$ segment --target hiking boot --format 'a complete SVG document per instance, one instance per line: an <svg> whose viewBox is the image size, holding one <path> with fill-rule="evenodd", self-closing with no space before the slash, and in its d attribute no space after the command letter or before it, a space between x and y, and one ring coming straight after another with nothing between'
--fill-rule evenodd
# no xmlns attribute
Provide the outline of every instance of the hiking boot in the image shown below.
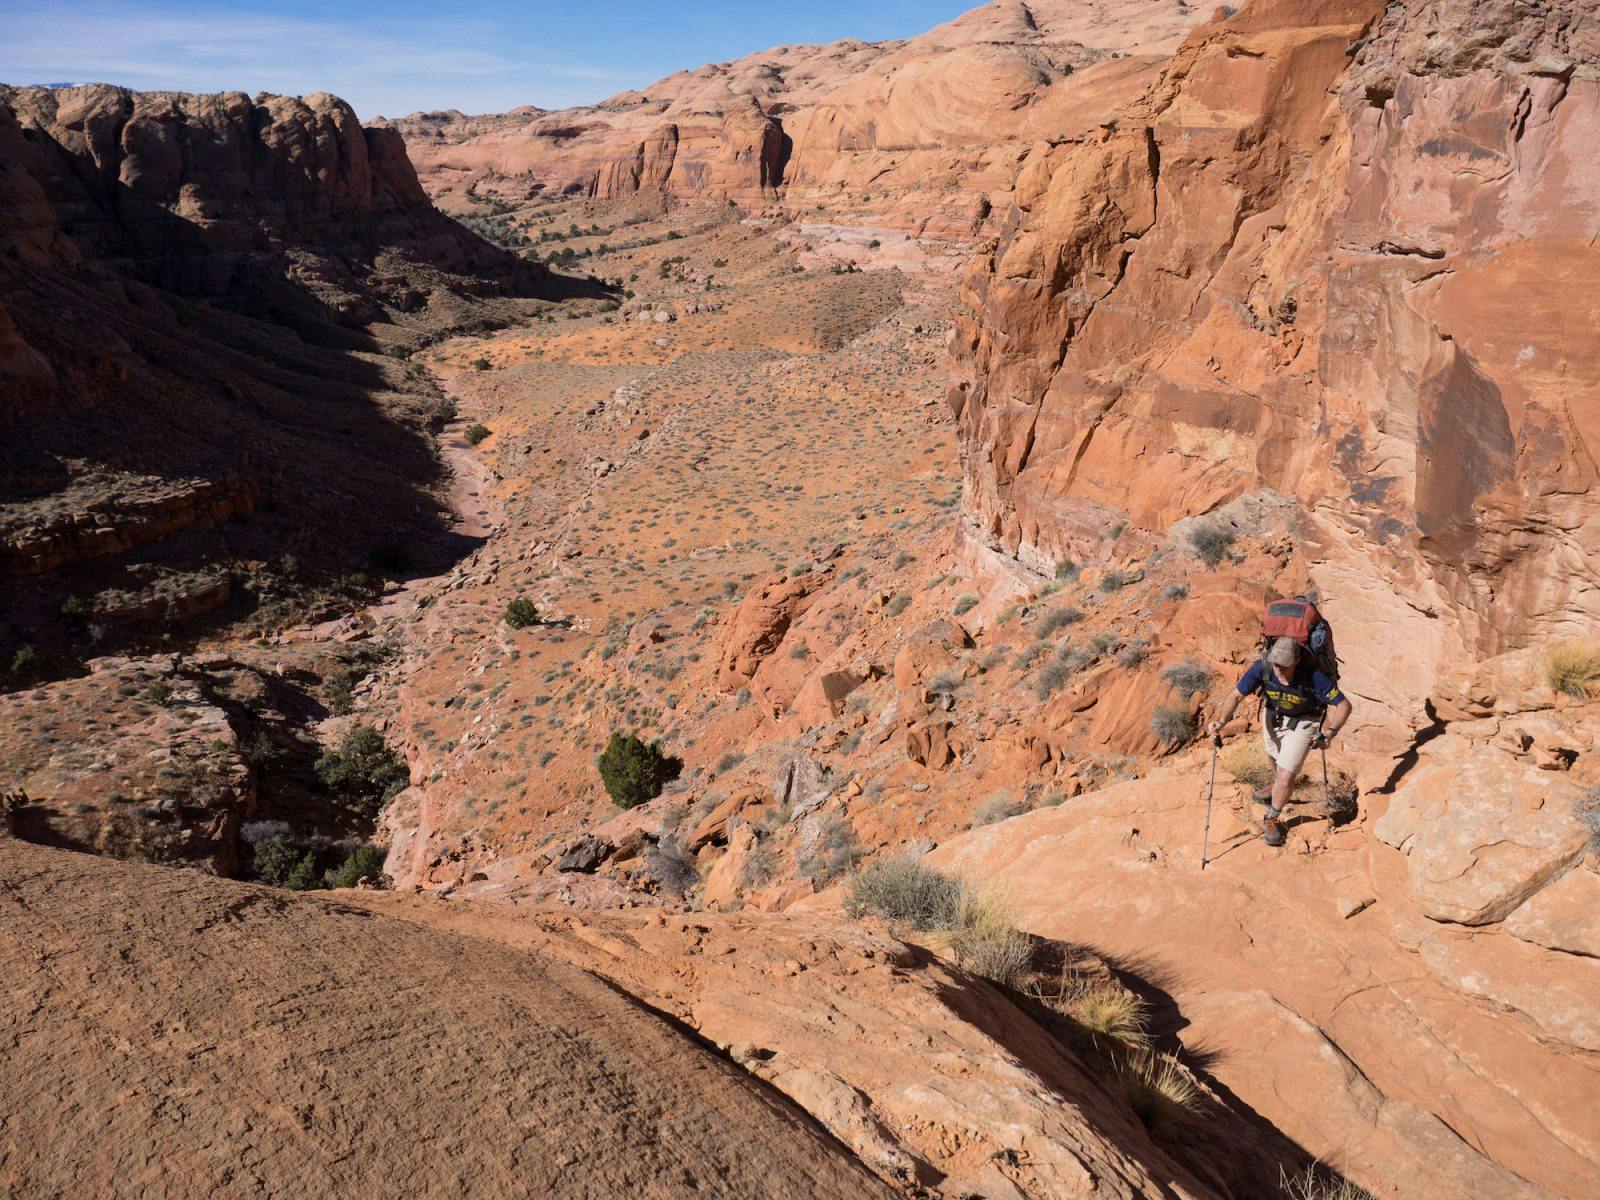
<svg viewBox="0 0 1600 1200"><path fill-rule="evenodd" d="M1252 792L1252 801L1257 804L1270 807L1272 800L1272 794L1270 789L1257 789Z"/></svg>
<svg viewBox="0 0 1600 1200"><path fill-rule="evenodd" d="M1286 826L1281 819L1269 815L1262 818L1263 841L1270 847L1283 847L1286 843Z"/></svg>

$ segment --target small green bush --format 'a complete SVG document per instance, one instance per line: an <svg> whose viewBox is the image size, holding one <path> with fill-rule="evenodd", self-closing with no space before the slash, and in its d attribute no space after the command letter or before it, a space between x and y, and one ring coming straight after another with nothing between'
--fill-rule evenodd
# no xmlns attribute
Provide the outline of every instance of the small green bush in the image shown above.
<svg viewBox="0 0 1600 1200"><path fill-rule="evenodd" d="M1194 527L1188 534L1188 540L1191 548L1207 567L1214 569L1228 552L1237 538L1236 532L1228 527L1212 524L1202 524Z"/></svg>
<svg viewBox="0 0 1600 1200"><path fill-rule="evenodd" d="M23 678L30 678L39 674L44 668L43 658L33 645L24 645L16 651L11 660L10 667L12 673Z"/></svg>
<svg viewBox="0 0 1600 1200"><path fill-rule="evenodd" d="M1084 614L1078 609L1070 606L1065 608L1053 607L1046 610L1034 624L1033 631L1036 638L1044 640L1063 628L1082 620Z"/></svg>
<svg viewBox="0 0 1600 1200"><path fill-rule="evenodd" d="M886 611L890 617L898 617L911 604L911 598L906 594L902 593L894 596L886 606Z"/></svg>
<svg viewBox="0 0 1600 1200"><path fill-rule="evenodd" d="M1167 586L1161 594L1163 600L1173 601L1187 598L1190 592L1189 586L1183 584L1173 584Z"/></svg>
<svg viewBox="0 0 1600 1200"><path fill-rule="evenodd" d="M1120 591L1132 581L1128 574L1115 570L1108 570L1099 581L1098 590L1103 594L1113 594Z"/></svg>
<svg viewBox="0 0 1600 1200"><path fill-rule="evenodd" d="M313 850L302 851L286 834L275 834L260 841L254 848L253 863L255 880L269 886L298 891L311 890L320 886L316 868L316 856Z"/></svg>
<svg viewBox="0 0 1600 1200"><path fill-rule="evenodd" d="M365 877L380 886L387 886L389 881L383 870L387 853L376 845L362 845L353 849L340 866L335 869L331 878L331 886L335 888L353 888Z"/></svg>
<svg viewBox="0 0 1600 1200"><path fill-rule="evenodd" d="M1143 664L1149 656L1149 646L1147 641L1141 638L1137 638L1132 640L1118 652L1116 660L1119 665L1128 669L1133 669Z"/></svg>
<svg viewBox="0 0 1600 1200"><path fill-rule="evenodd" d="M335 715L347 715L354 707L353 690L359 679L357 673L349 669L338 669L326 676L320 688L320 696L329 713Z"/></svg>
<svg viewBox="0 0 1600 1200"><path fill-rule="evenodd" d="M470 365L474 371L485 371L490 369L491 365L490 361L483 357L479 357L471 361Z"/></svg>
<svg viewBox="0 0 1600 1200"><path fill-rule="evenodd" d="M1037 699L1041 701L1047 700L1067 684L1074 673L1070 665L1059 659L1052 659L1039 672L1033 682L1033 689Z"/></svg>
<svg viewBox="0 0 1600 1200"><path fill-rule="evenodd" d="M536 625L539 621L539 613L536 605L531 600L520 597L509 601L504 614L504 622L513 629L519 630Z"/></svg>
<svg viewBox="0 0 1600 1200"><path fill-rule="evenodd" d="M1063 560L1057 564L1054 574L1057 580L1069 582L1077 579L1080 574L1080 568L1072 560Z"/></svg>
<svg viewBox="0 0 1600 1200"><path fill-rule="evenodd" d="M490 429L481 423L474 423L465 430L463 436L469 445L476 446L490 436Z"/></svg>
<svg viewBox="0 0 1600 1200"><path fill-rule="evenodd" d="M976 595L964 594L956 599L953 609L953 614L958 617L962 616L978 605L980 601Z"/></svg>
<svg viewBox="0 0 1600 1200"><path fill-rule="evenodd" d="M367 726L359 726L347 732L337 748L325 751L315 763L315 773L328 789L353 801L379 805L385 804L408 785L408 770L403 760L391 749L377 730Z"/></svg>
<svg viewBox="0 0 1600 1200"><path fill-rule="evenodd" d="M606 747L597 760L597 766L607 793L617 806L624 809L634 808L659 796L667 783L676 778L681 768L679 761L663 754L659 742L647 744L634 735L613 732Z"/></svg>
<svg viewBox="0 0 1600 1200"><path fill-rule="evenodd" d="M92 606L90 601L80 596L69 596L61 604L61 614L70 621L81 623L86 622L92 614Z"/></svg>

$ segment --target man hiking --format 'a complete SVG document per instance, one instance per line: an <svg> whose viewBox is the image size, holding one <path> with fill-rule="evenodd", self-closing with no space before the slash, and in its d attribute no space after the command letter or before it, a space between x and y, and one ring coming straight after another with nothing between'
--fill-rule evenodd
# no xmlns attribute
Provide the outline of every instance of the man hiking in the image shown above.
<svg viewBox="0 0 1600 1200"><path fill-rule="evenodd" d="M1287 832L1281 817L1304 761L1313 747L1326 747L1351 716L1352 707L1335 680L1315 667L1293 637L1279 637L1272 643L1264 659L1258 660L1247 670L1207 729L1214 738L1232 718L1244 698L1259 692L1263 697L1263 740L1269 758L1275 765L1275 777L1269 794L1257 793L1254 799L1269 806L1263 820L1263 838L1268 846L1284 846Z"/></svg>

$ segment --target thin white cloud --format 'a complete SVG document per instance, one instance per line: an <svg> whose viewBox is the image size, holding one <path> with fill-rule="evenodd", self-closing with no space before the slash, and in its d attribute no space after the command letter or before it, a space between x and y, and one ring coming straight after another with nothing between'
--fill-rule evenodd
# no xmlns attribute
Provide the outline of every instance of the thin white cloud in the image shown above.
<svg viewBox="0 0 1600 1200"><path fill-rule="evenodd" d="M586 102L636 81L590 63L520 45L491 23L471 20L386 22L380 29L368 21L309 20L221 10L194 14L167 9L92 4L30 8L7 15L7 35L0 45L0 81L18 84L36 82L113 82L133 87L201 91L335 92L351 102L363 117L445 106L491 111L529 103L552 106Z"/></svg>

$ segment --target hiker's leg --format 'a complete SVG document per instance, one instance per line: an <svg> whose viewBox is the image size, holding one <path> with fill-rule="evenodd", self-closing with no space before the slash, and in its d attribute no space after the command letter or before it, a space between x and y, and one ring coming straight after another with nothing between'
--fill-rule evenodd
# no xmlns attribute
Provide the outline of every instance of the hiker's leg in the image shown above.
<svg viewBox="0 0 1600 1200"><path fill-rule="evenodd" d="M1289 801L1302 766L1310 752L1316 729L1315 723L1301 721L1279 731L1277 737L1278 748L1270 814L1277 815Z"/></svg>

